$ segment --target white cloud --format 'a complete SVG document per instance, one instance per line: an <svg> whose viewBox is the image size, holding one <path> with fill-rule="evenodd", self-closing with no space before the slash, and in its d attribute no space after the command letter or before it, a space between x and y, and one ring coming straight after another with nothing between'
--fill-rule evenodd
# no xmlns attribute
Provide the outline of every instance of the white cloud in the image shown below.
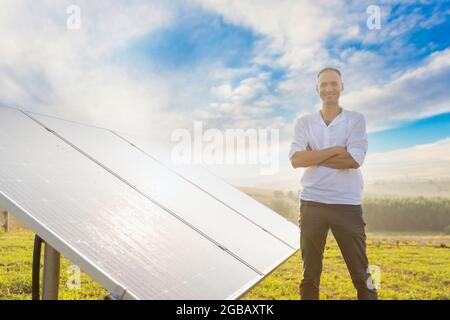
<svg viewBox="0 0 450 320"><path fill-rule="evenodd" d="M248 78L241 81L238 87L234 88L232 96L230 100L243 102L248 101L254 98L259 94L267 90L266 83L270 75L266 73L261 73L256 77Z"/></svg>
<svg viewBox="0 0 450 320"><path fill-rule="evenodd" d="M165 78L152 74L147 74L111 63L112 55L116 50L126 47L132 39L154 31L171 23L173 13L160 2L155 2L144 4L140 1L114 2L104 0L98 1L62 1L50 0L37 2L29 0L3 0L0 6L0 101L10 105L80 121L123 130L141 132L163 130L169 124L173 125L182 120L178 116L166 115L166 108L170 105L171 95ZM69 16L66 11L67 7L72 4L79 6L81 10L81 30L68 30L65 23Z"/></svg>
<svg viewBox="0 0 450 320"><path fill-rule="evenodd" d="M268 86L270 79L270 73L262 72L254 76L246 78L240 81L234 88L229 84L224 84L212 88L211 92L219 100L209 104L207 110L201 110L197 112L197 118L209 121L211 125L221 128L232 125L237 128L242 127L257 127L257 122L255 122L255 116L261 118L264 113L272 110L273 104L270 100Z"/></svg>
<svg viewBox="0 0 450 320"><path fill-rule="evenodd" d="M387 152L369 155L361 169L366 180L392 180L415 179L437 179L450 177L450 138L448 138L429 144L417 145L413 147L405 148Z"/></svg>
<svg viewBox="0 0 450 320"><path fill-rule="evenodd" d="M233 90L230 84L225 84L217 86L216 86L211 89L211 93L216 97L220 99L226 99L231 96Z"/></svg>
<svg viewBox="0 0 450 320"><path fill-rule="evenodd" d="M381 85L370 86L344 94L341 101L343 105L356 109L367 116L369 129L370 130L395 126L402 121L416 119L441 113L450 111L450 106L448 102L448 90L450 78L450 48L442 51L433 53L421 66L399 73L393 75L391 80Z"/></svg>
<svg viewBox="0 0 450 320"><path fill-rule="evenodd" d="M239 1L235 0L192 0L193 3L199 4L204 8L223 16L230 23L248 28L258 33L269 37L261 42L261 51L255 56L255 61L262 63L276 64L280 67L296 69L311 65L311 60L315 60L321 49L318 45L337 28L338 30L344 22L342 18L345 6L341 6L339 1L307 0L303 1L287 0L280 1L262 0ZM279 59L274 59L272 55L276 53L282 54Z"/></svg>

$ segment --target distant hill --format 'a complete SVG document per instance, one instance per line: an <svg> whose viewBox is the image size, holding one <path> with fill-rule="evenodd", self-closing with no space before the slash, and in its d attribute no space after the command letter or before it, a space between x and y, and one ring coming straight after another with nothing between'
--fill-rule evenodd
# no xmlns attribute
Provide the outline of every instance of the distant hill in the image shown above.
<svg viewBox="0 0 450 320"><path fill-rule="evenodd" d="M450 179L444 179L439 180L428 179L426 180L395 180L369 181L364 183L364 194L369 195L387 195L410 196L422 196L426 197L433 196L437 196L450 198Z"/></svg>
<svg viewBox="0 0 450 320"><path fill-rule="evenodd" d="M450 198L445 197L401 196L395 196L371 195L365 194L362 203L365 220L369 231L406 231L411 232L422 231L450 233ZM299 202L297 193L293 191L274 190L259 188L240 187L239 189L261 203L265 205L297 225L299 210Z"/></svg>

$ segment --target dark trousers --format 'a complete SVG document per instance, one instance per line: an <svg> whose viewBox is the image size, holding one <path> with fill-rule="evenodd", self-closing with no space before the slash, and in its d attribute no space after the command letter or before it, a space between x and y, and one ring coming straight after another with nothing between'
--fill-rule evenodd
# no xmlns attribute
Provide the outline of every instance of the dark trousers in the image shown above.
<svg viewBox="0 0 450 320"><path fill-rule="evenodd" d="M361 205L331 204L327 204L311 201L301 200L300 205L300 217L299 221L300 233L300 241L303 264L303 278L300 285L300 293L301 299L308 300L314 300L319 299L319 294L320 278L322 270L323 253L326 242L328 230L331 229L339 247L351 276L353 284L357 291L357 298L360 300L376 300L377 296L368 268L368 260L366 254L366 246L365 223L363 218Z"/></svg>

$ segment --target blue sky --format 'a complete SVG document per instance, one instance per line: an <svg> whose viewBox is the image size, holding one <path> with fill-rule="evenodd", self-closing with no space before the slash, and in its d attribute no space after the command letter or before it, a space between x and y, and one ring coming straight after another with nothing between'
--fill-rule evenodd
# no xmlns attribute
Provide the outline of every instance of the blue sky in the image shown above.
<svg viewBox="0 0 450 320"><path fill-rule="evenodd" d="M171 71L191 68L203 64L208 64L220 60L226 67L237 68L248 64L254 47L254 43L258 40L258 35L249 30L228 24L220 16L204 13L195 15L181 16L175 24L139 38L129 44L126 50L127 58L138 59L143 63L157 70Z"/></svg>
<svg viewBox="0 0 450 320"><path fill-rule="evenodd" d="M223 16L199 9L194 13L178 12L177 22L167 27L134 40L121 54L126 62L132 61L157 72L171 72L182 69L187 70L206 65L213 65L219 63L226 68L253 68L252 73L268 72L270 76L267 82L269 94L277 95L277 83L284 80L290 68L275 67L262 63L255 65L253 58L257 53L258 45L266 36L248 27L228 22ZM389 15L382 20L382 24L396 23L401 19L410 16L420 16L418 23L424 23L424 27L415 27L387 38L387 40L364 43L362 37L341 41L332 36L325 39L325 47L331 57L338 57L345 50L351 50L374 53L382 56L385 70L394 73L419 65L431 54L448 48L450 43L448 32L450 28L450 20L447 15L436 17L437 13L447 10L444 2L430 4L394 4L390 10ZM450 113L443 113L410 121L396 122L397 127L370 133L370 152L384 152L425 143L431 143L450 136ZM281 101L278 106L265 115L269 120L271 116L280 116L286 119L296 116L292 108L284 109ZM230 79L230 84L236 86L249 73L238 75ZM365 7L362 3L354 8L364 11ZM359 28L364 28L365 20L358 21ZM403 50L397 50L400 43ZM316 96L315 102L320 103ZM315 94L312 89L311 96ZM263 98L257 95L257 99Z"/></svg>
<svg viewBox="0 0 450 320"><path fill-rule="evenodd" d="M192 129L193 121L203 121L205 127L222 129L233 128L276 128L280 130L280 155L284 168L288 167L286 155L297 116L320 109L320 101L314 89L316 72L324 66L338 67L343 73L345 88L340 103L348 109L365 114L369 134L370 154L383 154L385 160L398 150L408 149L408 155L419 162L420 155L413 147L422 145L442 149L450 135L449 125L450 49L450 1L363 1L320 0L246 1L224 0L155 1L147 2L132 0L125 2L74 0L51 0L40 6L34 5L32 0L4 0L0 5L0 36L4 45L0 53L0 103L20 105L36 111L106 127L167 137L178 127ZM77 5L80 9L81 28L71 30L66 26L68 5ZM368 17L366 10L371 4L380 8L381 28L370 30L366 24ZM438 154L436 158L445 159L446 155Z"/></svg>
<svg viewBox="0 0 450 320"><path fill-rule="evenodd" d="M450 112L441 114L411 122L407 122L396 128L376 132L369 134L369 138L370 144L369 148L370 152L384 152L409 147L420 144L426 144L441 140L450 136Z"/></svg>

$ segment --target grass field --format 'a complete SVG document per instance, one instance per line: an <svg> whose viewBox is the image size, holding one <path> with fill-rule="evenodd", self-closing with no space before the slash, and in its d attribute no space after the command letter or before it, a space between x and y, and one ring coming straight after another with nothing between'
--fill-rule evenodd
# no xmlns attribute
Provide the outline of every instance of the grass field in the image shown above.
<svg viewBox="0 0 450 320"><path fill-rule="evenodd" d="M414 234L394 233L382 234L368 234L368 253L370 265L379 266L380 284L379 295L380 299L450 299L450 237L436 234ZM9 233L0 233L0 299L31 299L31 268L34 234L28 231L16 231ZM299 299L298 288L301 278L302 262L298 252L251 290L243 299ZM327 242L324 261L324 271L322 276L321 299L354 299L356 294L353 288L345 265L335 241L331 238ZM61 266L60 299L103 299L107 292L98 284L93 281L85 274L81 273L81 287L69 289L67 283L72 274L68 271L72 263L63 257Z"/></svg>

